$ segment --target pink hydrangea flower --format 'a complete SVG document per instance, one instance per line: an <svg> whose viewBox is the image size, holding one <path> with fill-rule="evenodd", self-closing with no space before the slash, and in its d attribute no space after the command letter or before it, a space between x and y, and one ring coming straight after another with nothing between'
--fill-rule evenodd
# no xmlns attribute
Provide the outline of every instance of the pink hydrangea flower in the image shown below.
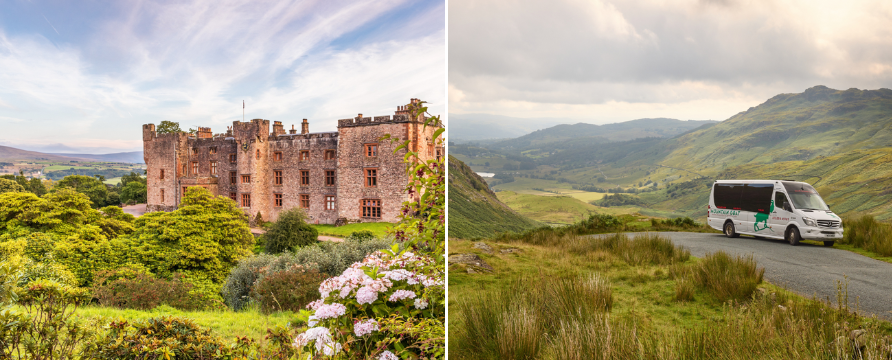
<svg viewBox="0 0 892 360"><path fill-rule="evenodd" d="M365 321L360 321L354 324L354 333L358 336L363 336L368 334L374 331L378 331L379 329L378 322L374 319L369 319Z"/></svg>
<svg viewBox="0 0 892 360"><path fill-rule="evenodd" d="M376 358L379 360L399 360L399 359L396 355L391 352L387 350L385 350Z"/></svg>
<svg viewBox="0 0 892 360"><path fill-rule="evenodd" d="M378 292L369 287L362 287L357 291L356 296L357 302L360 304L370 304L377 300L378 296Z"/></svg>
<svg viewBox="0 0 892 360"><path fill-rule="evenodd" d="M408 298L412 299L416 297L416 295L413 291L405 290L397 290L390 296L389 301L393 302Z"/></svg>
<svg viewBox="0 0 892 360"><path fill-rule="evenodd" d="M346 306L342 304L338 303L333 303L331 304L324 304L319 306L316 310L315 315L317 319L321 320L338 317L344 315L346 311Z"/></svg>

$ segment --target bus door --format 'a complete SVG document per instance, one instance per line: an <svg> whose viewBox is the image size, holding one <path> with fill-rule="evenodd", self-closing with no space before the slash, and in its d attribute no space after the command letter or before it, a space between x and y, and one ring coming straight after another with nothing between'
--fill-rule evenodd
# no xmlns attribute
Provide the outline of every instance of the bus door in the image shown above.
<svg viewBox="0 0 892 360"><path fill-rule="evenodd" d="M774 194L773 210L769 219L769 224L771 231L774 235L783 237L785 232L786 226L795 215L792 211L792 204L786 194L783 192L776 190Z"/></svg>

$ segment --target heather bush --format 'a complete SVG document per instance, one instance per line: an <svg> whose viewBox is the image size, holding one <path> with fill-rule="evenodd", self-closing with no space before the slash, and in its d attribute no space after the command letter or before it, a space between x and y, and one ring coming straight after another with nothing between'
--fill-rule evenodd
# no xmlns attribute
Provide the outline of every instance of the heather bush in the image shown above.
<svg viewBox="0 0 892 360"><path fill-rule="evenodd" d="M277 221L264 226L266 233L263 235L265 248L265 252L271 254L277 254L286 251L293 251L297 249L317 242L318 236L318 231L306 222L307 218L303 210L299 208L292 208L279 214Z"/></svg>
<svg viewBox="0 0 892 360"><path fill-rule="evenodd" d="M689 217L679 217L681 218L667 219L662 219L664 220L653 218L651 220L651 225L653 229L657 231L676 230L685 230L701 228L703 227L703 224L698 223Z"/></svg>
<svg viewBox="0 0 892 360"><path fill-rule="evenodd" d="M360 261L370 254L390 246L390 240L368 239L348 237L345 242L323 242L316 245L300 248L295 253L287 252L279 255L259 254L242 259L231 271L222 289L222 294L228 306L237 311L243 309L250 299L249 295L252 287L265 273L287 269L295 265L299 265L309 268L313 268L329 276L337 276L354 263Z"/></svg>
<svg viewBox="0 0 892 360"><path fill-rule="evenodd" d="M204 308L207 301L199 297L192 296L190 292L193 288L192 284L185 282L182 275L176 274L172 280L158 279L147 273L128 269L113 271L101 271L96 274L96 280L93 285L92 295L103 306L144 310L152 309L160 305L164 305L183 310L191 310Z"/></svg>
<svg viewBox="0 0 892 360"><path fill-rule="evenodd" d="M320 273L315 268L309 268L299 265L292 265L290 268L271 272L264 275L252 286L250 298L258 303L262 312L269 313L276 311L290 311L297 312L304 308L307 304L316 299L319 286L328 276Z"/></svg>

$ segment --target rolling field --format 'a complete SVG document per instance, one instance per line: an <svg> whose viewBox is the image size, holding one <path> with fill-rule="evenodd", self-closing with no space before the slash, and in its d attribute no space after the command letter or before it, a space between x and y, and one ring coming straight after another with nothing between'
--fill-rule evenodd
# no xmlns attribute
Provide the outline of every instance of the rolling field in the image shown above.
<svg viewBox="0 0 892 360"><path fill-rule="evenodd" d="M634 213L639 212L640 208L631 206L625 207L600 207L589 204L571 196L550 194L544 196L508 191L501 191L496 194L498 199L520 214L531 219L551 224L572 224L594 212L614 215Z"/></svg>

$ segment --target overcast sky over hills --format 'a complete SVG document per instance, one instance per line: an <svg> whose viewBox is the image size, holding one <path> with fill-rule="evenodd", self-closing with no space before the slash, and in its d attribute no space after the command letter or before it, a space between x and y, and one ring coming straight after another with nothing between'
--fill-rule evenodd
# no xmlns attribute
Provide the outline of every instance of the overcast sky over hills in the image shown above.
<svg viewBox="0 0 892 360"><path fill-rule="evenodd" d="M434 115L445 112L445 6L443 1L378 0L374 1L235 1L197 0L189 2L147 1L80 1L4 0L0 18L0 144L41 151L94 153L142 150L141 124L171 120L181 122L181 127L208 126L220 133L234 120L242 120L242 99L247 103L245 119L262 118L296 124L308 117L311 131L336 131L336 120L362 114L387 116L414 96L429 101Z"/></svg>
<svg viewBox="0 0 892 360"><path fill-rule="evenodd" d="M607 123L647 117L723 120L780 93L798 93L818 84L837 89L892 87L892 1L777 1L699 0L664 1L564 0L525 2L502 0L475 1L455 0L449 2L449 113L490 113L520 117L561 117L593 123Z"/></svg>

